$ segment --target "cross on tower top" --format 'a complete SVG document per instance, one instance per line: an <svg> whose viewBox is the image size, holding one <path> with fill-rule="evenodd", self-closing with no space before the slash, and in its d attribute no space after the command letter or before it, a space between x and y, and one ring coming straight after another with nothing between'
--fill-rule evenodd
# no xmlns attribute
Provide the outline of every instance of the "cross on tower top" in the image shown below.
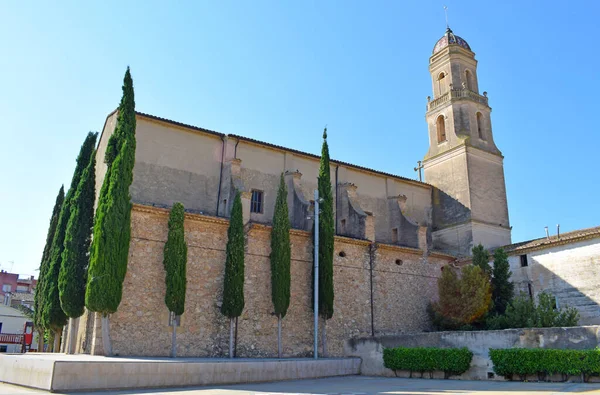
<svg viewBox="0 0 600 395"><path fill-rule="evenodd" d="M445 4L443 7L444 7L445 17L446 21L446 25L447 29L449 29L448 16L448 11L447 13L448 8Z"/></svg>

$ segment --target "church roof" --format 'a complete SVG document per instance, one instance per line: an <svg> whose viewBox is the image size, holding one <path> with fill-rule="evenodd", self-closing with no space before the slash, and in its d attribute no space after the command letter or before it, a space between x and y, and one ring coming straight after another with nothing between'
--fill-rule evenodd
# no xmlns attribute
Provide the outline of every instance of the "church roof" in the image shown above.
<svg viewBox="0 0 600 395"><path fill-rule="evenodd" d="M318 159L321 156L313 154L285 147L257 140L250 138L232 134L228 135L211 130L202 128L195 126L182 123L168 119L140 112L136 111L136 115L147 118L194 130L209 134L211 134L222 138L227 137L262 145ZM330 163L333 165L340 165L381 175L405 181L425 187L429 188L432 185L419 181L401 176L396 175L353 164L337 160L331 158ZM115 110L107 116L107 119L114 114L118 110Z"/></svg>
<svg viewBox="0 0 600 395"><path fill-rule="evenodd" d="M587 228L564 233L561 233L560 236L555 235L548 238L544 237L512 244L502 247L509 255L515 255L519 253L525 253L531 250L537 250L554 246L573 243L589 239L600 237L600 226Z"/></svg>
<svg viewBox="0 0 600 395"><path fill-rule="evenodd" d="M445 33L436 43L433 50L433 54L437 53L437 52L451 44L458 45L470 51L472 51L468 43L462 38L454 34L450 28L448 27Z"/></svg>

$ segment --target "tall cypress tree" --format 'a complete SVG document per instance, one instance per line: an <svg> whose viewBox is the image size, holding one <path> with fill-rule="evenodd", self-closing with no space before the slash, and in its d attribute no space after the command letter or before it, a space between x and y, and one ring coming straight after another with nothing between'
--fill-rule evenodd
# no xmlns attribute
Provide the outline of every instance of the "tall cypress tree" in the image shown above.
<svg viewBox="0 0 600 395"><path fill-rule="evenodd" d="M102 314L102 336L105 355L112 355L112 349L110 342L108 315L116 311L121 301L123 282L126 274L131 230L131 198L128 190L132 182L136 148L135 131L136 126L134 93L133 84L129 68L126 69L123 86L123 95L119 106L116 129L108 142L105 158L107 170L101 189L95 218L92 243L90 249L90 261L85 300L88 309Z"/></svg>
<svg viewBox="0 0 600 395"><path fill-rule="evenodd" d="M513 297L514 289L514 285L510 280L511 273L507 254L501 247L494 251L494 258L491 285L492 283L492 299L494 303L494 311L498 314L504 314L508 305Z"/></svg>
<svg viewBox="0 0 600 395"><path fill-rule="evenodd" d="M233 337L234 319L241 315L245 304L244 299L244 231L242 205L240 193L238 190L233 203L228 231L228 239L226 247L226 256L222 305L221 310L222 314L230 318L230 348L229 350L230 358L233 358Z"/></svg>
<svg viewBox="0 0 600 395"><path fill-rule="evenodd" d="M472 264L479 267L490 277L492 269L489 264L490 258L488 251L484 248L481 243L472 248Z"/></svg>
<svg viewBox="0 0 600 395"><path fill-rule="evenodd" d="M38 281L36 287L34 297L34 323L35 327L38 331L38 352L43 351L44 337L45 328L42 317L42 311L44 303L43 299L44 291L44 281L47 274L51 249L58 222L59 217L64 200L64 186L61 186L55 202L51 217L45 245L40 265Z"/></svg>
<svg viewBox="0 0 600 395"><path fill-rule="evenodd" d="M330 176L330 161L327 140L327 129L325 128L323 135L323 141L318 180L318 187L320 202L319 227L319 313L325 321L323 333L323 353L327 356L326 337L326 321L331 318L334 312L334 293L333 270L334 234L335 234L334 221L332 188Z"/></svg>
<svg viewBox="0 0 600 395"><path fill-rule="evenodd" d="M89 262L89 248L93 223L95 192L95 175L96 151L94 150L78 184L76 191L71 200L71 212L66 232L58 285L61 308L69 318L69 341L66 349L67 353L74 353L76 335L78 331L78 318L84 313L85 287L87 280L87 270ZM97 133L90 133L90 137L96 144Z"/></svg>
<svg viewBox="0 0 600 395"><path fill-rule="evenodd" d="M166 272L165 281L166 287L165 302L170 312L177 316L183 314L184 310L186 291L187 246L185 241L184 224L184 219L185 213L184 206L177 201L171 209L168 225L168 238L164 248L163 264ZM176 329L175 322L173 322L172 333L172 357L176 357Z"/></svg>
<svg viewBox="0 0 600 395"><path fill-rule="evenodd" d="M277 316L278 320L278 357L282 358L281 327L281 321L285 316L290 303L291 263L290 226L287 201L287 190L282 172L280 179L280 183L277 195L271 235L271 252L270 256L271 270L272 301L274 306L274 312Z"/></svg>
<svg viewBox="0 0 600 395"><path fill-rule="evenodd" d="M67 322L67 317L61 307L58 286L60 269L62 264L62 259L67 226L71 216L72 200L75 194L83 173L89 163L94 150L96 139L96 135L90 132L83 143L77 158L75 170L72 178L71 185L66 195L61 210L52 244L50 255L50 259L44 282L44 302L42 310L42 318L45 326L55 332L55 352L60 342L60 335L62 328Z"/></svg>

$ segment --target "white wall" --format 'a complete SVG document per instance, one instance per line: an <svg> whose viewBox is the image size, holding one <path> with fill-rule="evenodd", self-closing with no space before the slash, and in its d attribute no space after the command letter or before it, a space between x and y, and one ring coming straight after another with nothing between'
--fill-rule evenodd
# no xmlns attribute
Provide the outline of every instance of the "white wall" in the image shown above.
<svg viewBox="0 0 600 395"><path fill-rule="evenodd" d="M515 291L528 292L527 284L531 283L535 298L539 292L547 291L556 297L559 307L569 305L577 308L581 314L580 325L600 324L600 238L565 245L557 246L527 253L528 267L521 267L520 255L509 256L509 262L512 273L512 280L515 284Z"/></svg>
<svg viewBox="0 0 600 395"><path fill-rule="evenodd" d="M23 333L25 322L29 320L25 315L18 310L8 306L0 305L0 322L2 325L1 333L6 334L16 334ZM21 352L21 344L10 344L0 343L0 345L7 345L7 352Z"/></svg>

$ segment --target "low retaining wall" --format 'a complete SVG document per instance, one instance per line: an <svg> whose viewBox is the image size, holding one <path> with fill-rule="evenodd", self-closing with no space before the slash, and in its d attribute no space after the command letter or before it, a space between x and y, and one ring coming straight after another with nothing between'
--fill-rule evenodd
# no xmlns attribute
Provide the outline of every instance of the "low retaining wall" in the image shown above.
<svg viewBox="0 0 600 395"><path fill-rule="evenodd" d="M600 345L600 326L581 326L565 328L513 329L493 331L472 331L419 333L369 338L358 338L349 340L345 344L345 355L358 357L362 358L361 374L365 375L386 376L403 376L408 377L409 372L395 372L383 366L383 349L397 347L468 347L474 354L470 370L460 376L451 377L456 379L473 380L503 380L503 376L496 376L493 372L493 365L488 355L489 348L514 348L585 349L595 348ZM439 378L439 374L435 373L433 378ZM425 377L429 377L426 372Z"/></svg>
<svg viewBox="0 0 600 395"><path fill-rule="evenodd" d="M234 384L286 380L309 379L333 376L353 375L360 374L360 358L302 359L240 359L210 358L110 358L98 356L30 353L0 355L0 381L54 392L92 390L106 390Z"/></svg>

